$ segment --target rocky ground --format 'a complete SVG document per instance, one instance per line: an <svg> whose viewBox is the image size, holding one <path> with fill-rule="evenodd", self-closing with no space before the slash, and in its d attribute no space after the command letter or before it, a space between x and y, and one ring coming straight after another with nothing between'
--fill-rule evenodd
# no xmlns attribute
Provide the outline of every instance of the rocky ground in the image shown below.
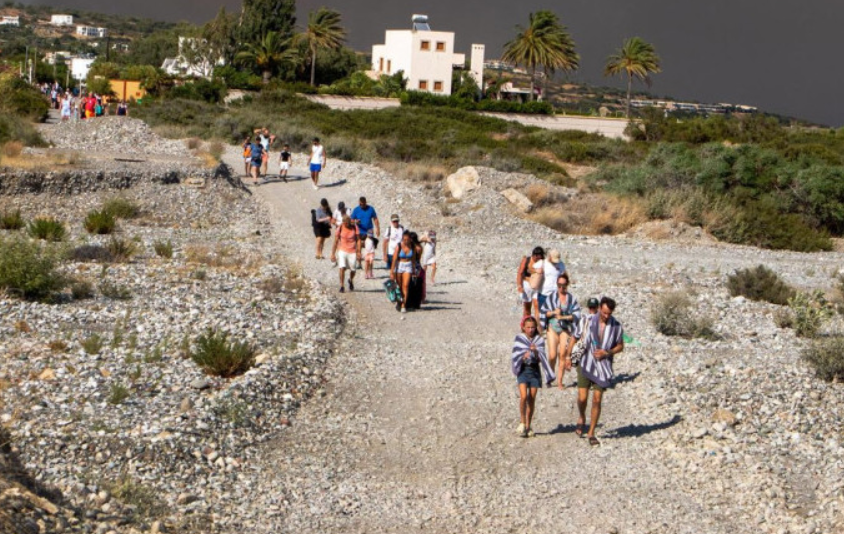
<svg viewBox="0 0 844 534"><path fill-rule="evenodd" d="M24 466L39 480L57 486L71 503L67 528L106 532L192 529L202 532L560 532L711 532L832 533L844 530L842 385L820 382L798 356L806 342L773 324L775 306L730 297L724 285L728 272L764 263L800 289L829 288L844 255L777 252L713 243L683 228L668 241L648 240L649 231L618 237L565 236L524 219L500 191L535 184L533 177L479 169L480 186L458 200L444 193L440 183L412 182L367 165L329 161L323 190L313 191L304 177L286 184L273 180L248 192L212 178L204 188L151 184L122 192L146 208L144 218L121 223L121 235L137 236L143 250L130 264L71 263L67 272L127 287L134 297L126 302L102 297L58 305L26 304L7 298L0 300L2 416ZM579 298L607 293L619 301L617 315L635 340L616 361L620 384L607 393L597 449L574 437L573 389L541 391L533 440L515 438L517 396L507 359L519 316L513 277L519 257L536 245L561 249ZM424 309L401 318L386 302L379 281L358 280L356 292L337 295L336 271L314 258L309 210L323 197L352 204L363 193L385 221L396 211L408 228L438 230L440 270ZM262 351L261 366L230 382L210 379L183 357L183 340L212 325L253 341ZM686 340L661 336L649 323L655 297L671 289L692 293L698 314L713 316L720 340ZM28 216L46 209L73 223L74 241L97 241L83 234L80 219L108 193L71 197L0 197L0 207L21 205ZM162 238L174 241L174 259L155 258L149 246ZM99 354L86 354L80 343L97 333L104 342ZM230 148L225 160L239 170L238 149ZM50 349L52 341L63 341L67 349Z"/></svg>

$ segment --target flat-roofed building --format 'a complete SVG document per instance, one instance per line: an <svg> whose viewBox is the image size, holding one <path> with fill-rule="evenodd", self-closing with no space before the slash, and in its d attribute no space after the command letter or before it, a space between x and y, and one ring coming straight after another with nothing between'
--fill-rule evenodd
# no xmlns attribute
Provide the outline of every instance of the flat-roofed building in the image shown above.
<svg viewBox="0 0 844 534"><path fill-rule="evenodd" d="M51 17L50 24L54 26L72 26L74 23L74 19L73 15L57 14L59 15L53 14Z"/></svg>
<svg viewBox="0 0 844 534"><path fill-rule="evenodd" d="M465 54L454 53L455 32L431 30L427 15L413 15L411 30L386 30L384 44L374 45L372 49L372 73L376 76L394 74L401 70L408 81L407 89L449 95L452 90L452 73L455 67L465 68ZM483 45L473 45L472 62L479 61L477 68L471 68L473 75L482 74L483 56Z"/></svg>
<svg viewBox="0 0 844 534"><path fill-rule="evenodd" d="M78 25L76 29L76 34L88 37L103 38L107 37L107 29L102 27L95 27Z"/></svg>
<svg viewBox="0 0 844 534"><path fill-rule="evenodd" d="M0 25L7 26L20 26L20 16L2 16L0 19Z"/></svg>

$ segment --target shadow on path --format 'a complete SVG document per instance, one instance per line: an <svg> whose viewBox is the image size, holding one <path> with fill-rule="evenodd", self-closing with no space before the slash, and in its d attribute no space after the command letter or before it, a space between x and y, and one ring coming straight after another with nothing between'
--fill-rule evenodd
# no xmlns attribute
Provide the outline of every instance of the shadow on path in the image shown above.
<svg viewBox="0 0 844 534"><path fill-rule="evenodd" d="M649 433L666 429L671 427L682 421L681 415L675 415L674 417L664 422L646 425L641 425L633 424L610 430L604 435L604 439L614 439L632 437L639 437Z"/></svg>

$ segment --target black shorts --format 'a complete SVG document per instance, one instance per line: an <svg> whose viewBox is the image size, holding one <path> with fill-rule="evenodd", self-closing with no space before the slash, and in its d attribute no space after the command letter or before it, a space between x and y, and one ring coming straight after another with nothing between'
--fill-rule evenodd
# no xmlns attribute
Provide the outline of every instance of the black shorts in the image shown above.
<svg viewBox="0 0 844 534"><path fill-rule="evenodd" d="M324 224L317 224L313 229L315 237L327 238L331 237L331 229L330 225Z"/></svg>

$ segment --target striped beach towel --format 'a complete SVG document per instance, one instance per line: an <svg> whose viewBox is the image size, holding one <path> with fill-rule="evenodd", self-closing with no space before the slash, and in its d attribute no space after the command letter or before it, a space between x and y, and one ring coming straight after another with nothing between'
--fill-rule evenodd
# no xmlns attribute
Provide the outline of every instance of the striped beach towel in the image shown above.
<svg viewBox="0 0 844 534"><path fill-rule="evenodd" d="M520 374L525 363L524 354L530 350L530 345L534 343L535 349L526 363L532 363L539 360L540 366L544 375L546 384L551 384L556 378L555 374L548 361L545 346L545 339L537 335L531 340L524 334L520 334L515 337L511 358L511 370L516 377Z"/></svg>
<svg viewBox="0 0 844 534"><path fill-rule="evenodd" d="M607 388L612 386L613 377L612 356L597 361L594 356L594 351L599 349L610 350L623 342L623 328L620 322L611 316L605 328L603 337L599 338L600 324L600 314L596 313L591 318L586 335L585 351L580 364L583 375L591 381L601 387Z"/></svg>
<svg viewBox="0 0 844 534"><path fill-rule="evenodd" d="M567 331L575 338L580 338L582 334L580 325L581 321L581 308L576 298L570 292L566 293L566 301L564 304L560 298L559 293L556 291L546 298L540 309L541 314L540 318L543 329L547 328L548 319L547 314L558 309L562 309L562 315L574 315L573 321L568 324L569 328L563 328Z"/></svg>

